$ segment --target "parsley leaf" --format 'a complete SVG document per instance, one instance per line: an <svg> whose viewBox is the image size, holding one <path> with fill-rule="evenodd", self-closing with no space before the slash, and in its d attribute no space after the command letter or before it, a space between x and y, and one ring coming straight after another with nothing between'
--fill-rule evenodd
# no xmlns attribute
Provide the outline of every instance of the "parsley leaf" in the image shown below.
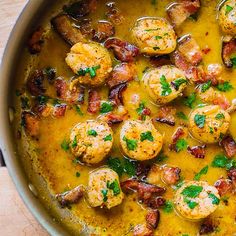
<svg viewBox="0 0 236 236"><path fill-rule="evenodd" d="M208 168L208 165L203 168L195 175L194 180L199 181L202 175L203 175L207 174L209 166Z"/></svg>
<svg viewBox="0 0 236 236"><path fill-rule="evenodd" d="M85 68L85 69L80 68L80 69L77 73L78 76L84 76L88 73L89 73L91 78L94 78L96 75L96 71L102 67L99 65L97 65L97 66Z"/></svg>
<svg viewBox="0 0 236 236"><path fill-rule="evenodd" d="M173 207L174 209L172 201L166 201L163 207L163 211L167 213L169 213L173 212Z"/></svg>
<svg viewBox="0 0 236 236"><path fill-rule="evenodd" d="M69 149L69 143L65 138L61 144L61 147L64 151L68 151Z"/></svg>
<svg viewBox="0 0 236 236"><path fill-rule="evenodd" d="M108 198L107 196L108 192L108 190L106 189L102 189L101 192L103 196L103 202L107 202Z"/></svg>
<svg viewBox="0 0 236 236"><path fill-rule="evenodd" d="M133 139L127 139L124 135L123 140L124 142L125 140L128 150L134 151L137 147L137 140Z"/></svg>
<svg viewBox="0 0 236 236"><path fill-rule="evenodd" d="M233 9L234 8L228 5L226 5L226 7L225 14L226 14L230 13Z"/></svg>
<svg viewBox="0 0 236 236"><path fill-rule="evenodd" d="M223 84L218 84L216 88L220 91L225 92L229 91L233 89L233 87L230 83L226 81L227 82L221 83Z"/></svg>
<svg viewBox="0 0 236 236"><path fill-rule="evenodd" d="M178 118L185 120L188 120L188 117L183 113L185 112L180 111L182 112L177 112L176 114Z"/></svg>
<svg viewBox="0 0 236 236"><path fill-rule="evenodd" d="M125 158L123 163L124 169L124 173L125 173L129 176L131 176L129 177L135 176L136 172L136 164L135 162L130 160L126 158Z"/></svg>
<svg viewBox="0 0 236 236"><path fill-rule="evenodd" d="M121 177L124 172L123 164L122 164L120 159L118 158L109 158L107 161L107 165L113 170Z"/></svg>
<svg viewBox="0 0 236 236"><path fill-rule="evenodd" d="M112 135L110 134L108 135L102 140L107 141L112 141Z"/></svg>
<svg viewBox="0 0 236 236"><path fill-rule="evenodd" d="M80 106L76 105L75 108L76 112L81 116L83 116L83 112L81 110Z"/></svg>
<svg viewBox="0 0 236 236"><path fill-rule="evenodd" d="M162 36L155 36L155 38L156 40L161 39L162 39Z"/></svg>
<svg viewBox="0 0 236 236"><path fill-rule="evenodd" d="M207 91L211 86L212 82L210 81L207 82L201 85L201 92L203 92L203 93Z"/></svg>
<svg viewBox="0 0 236 236"><path fill-rule="evenodd" d="M215 117L215 119L220 120L226 117L224 115L223 113L218 113Z"/></svg>
<svg viewBox="0 0 236 236"><path fill-rule="evenodd" d="M81 174L78 172L76 172L76 177L80 177Z"/></svg>
<svg viewBox="0 0 236 236"><path fill-rule="evenodd" d="M193 108L193 105L196 100L196 93L193 93L189 95L184 102L184 104L190 108Z"/></svg>
<svg viewBox="0 0 236 236"><path fill-rule="evenodd" d="M72 148L75 148L77 145L77 141L76 136L75 136L73 141L71 145Z"/></svg>
<svg viewBox="0 0 236 236"><path fill-rule="evenodd" d="M167 81L165 76L163 74L160 79L161 86L162 90L161 96L168 96L172 91L170 85Z"/></svg>
<svg viewBox="0 0 236 236"><path fill-rule="evenodd" d="M96 137L98 134L95 130L91 129L92 130L88 130L87 134L90 136L92 136Z"/></svg>
<svg viewBox="0 0 236 236"><path fill-rule="evenodd" d="M141 142L145 141L146 140L153 142L154 140L154 139L151 132L150 131L146 131L148 132L141 133L140 138L141 138Z"/></svg>
<svg viewBox="0 0 236 236"><path fill-rule="evenodd" d="M234 68L236 67L236 57L232 57L230 60L233 65L233 69Z"/></svg>
<svg viewBox="0 0 236 236"><path fill-rule="evenodd" d="M225 155L221 154L217 154L219 155L216 155L212 163L210 164L214 167L223 168L225 168L227 163L228 163L228 159Z"/></svg>
<svg viewBox="0 0 236 236"><path fill-rule="evenodd" d="M206 119L206 115L204 115L196 114L194 117L194 121L196 125L200 128L203 128L205 124Z"/></svg>
<svg viewBox="0 0 236 236"><path fill-rule="evenodd" d="M212 204L217 205L219 205L220 201L221 200L214 195L215 194L209 193L208 192L208 196L212 199Z"/></svg>
<svg viewBox="0 0 236 236"><path fill-rule="evenodd" d="M185 187L181 193L183 195L187 197L194 198L195 198L202 192L203 188L202 186L193 185L189 185L191 186L187 186L186 189Z"/></svg>
<svg viewBox="0 0 236 236"><path fill-rule="evenodd" d="M162 151L157 157L155 160L157 161L155 162L162 162L168 158L167 154L166 156Z"/></svg>
<svg viewBox="0 0 236 236"><path fill-rule="evenodd" d="M159 47L153 47L154 50L159 50L161 48Z"/></svg>
<svg viewBox="0 0 236 236"><path fill-rule="evenodd" d="M186 149L188 144L186 140L184 139L179 139L176 143L176 148L177 152L179 152Z"/></svg>
<svg viewBox="0 0 236 236"><path fill-rule="evenodd" d="M116 196L119 194L120 194L121 191L120 190L119 184L117 180L117 179L111 183L108 181L107 184L107 188L112 190L115 197Z"/></svg>
<svg viewBox="0 0 236 236"><path fill-rule="evenodd" d="M113 110L113 105L109 102L104 102L101 104L100 113L104 114L109 112Z"/></svg>
<svg viewBox="0 0 236 236"><path fill-rule="evenodd" d="M41 95L37 97L37 100L40 105L42 105L46 104L49 98L45 96Z"/></svg>
<svg viewBox="0 0 236 236"><path fill-rule="evenodd" d="M184 200L185 204L186 202L187 204L190 209L193 209L199 204L186 198Z"/></svg>
<svg viewBox="0 0 236 236"><path fill-rule="evenodd" d="M185 83L187 83L187 80L182 78L180 78L176 79L176 80L172 82L172 84L174 87L176 91L178 91L180 86Z"/></svg>

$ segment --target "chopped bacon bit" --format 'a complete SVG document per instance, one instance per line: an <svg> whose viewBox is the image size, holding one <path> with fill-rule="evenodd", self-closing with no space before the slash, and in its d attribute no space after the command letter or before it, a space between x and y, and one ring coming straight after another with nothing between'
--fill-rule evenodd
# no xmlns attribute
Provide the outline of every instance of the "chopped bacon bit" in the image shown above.
<svg viewBox="0 0 236 236"><path fill-rule="evenodd" d="M171 126L175 126L175 116L174 116L176 112L176 109L170 106L164 106L166 107L161 107L158 113L158 116L155 120L161 123L164 123Z"/></svg>
<svg viewBox="0 0 236 236"><path fill-rule="evenodd" d="M104 46L108 49L112 49L117 59L123 62L133 62L135 57L137 57L139 54L139 50L136 46L125 41L123 41L117 38L110 38L105 41Z"/></svg>
<svg viewBox="0 0 236 236"><path fill-rule="evenodd" d="M149 210L146 216L146 221L149 226L154 229L156 229L159 223L160 219L160 214L159 210Z"/></svg>
<svg viewBox="0 0 236 236"><path fill-rule="evenodd" d="M110 78L108 79L107 83L110 89L111 89L116 86L123 83L131 81L135 78L137 73L134 65L130 63L123 63L118 65L114 68Z"/></svg>
<svg viewBox="0 0 236 236"><path fill-rule="evenodd" d="M149 172L151 168L152 167L148 164L141 162L140 161L137 165L136 171L136 175L139 179L144 180L146 179Z"/></svg>
<svg viewBox="0 0 236 236"><path fill-rule="evenodd" d="M27 81L27 87L30 93L34 96L36 96L44 94L46 91L43 84L44 80L44 75L42 70L35 70L30 76Z"/></svg>
<svg viewBox="0 0 236 236"><path fill-rule="evenodd" d="M199 234L202 235L208 234L214 232L215 228L215 226L213 224L212 220L208 219L205 219L203 223L201 224Z"/></svg>
<svg viewBox="0 0 236 236"><path fill-rule="evenodd" d="M199 46L195 40L191 35L187 35L183 37L182 37L179 42L178 51L184 56L188 63L189 63L193 66L197 66L202 60L202 54Z"/></svg>
<svg viewBox="0 0 236 236"><path fill-rule="evenodd" d="M147 206L153 209L156 209L164 206L166 201L163 197L159 196L151 199L150 200L147 204Z"/></svg>
<svg viewBox="0 0 236 236"><path fill-rule="evenodd" d="M118 106L119 105L123 105L123 96L122 96L124 91L127 89L127 83L124 83L120 84L112 88L109 92L109 98L112 102Z"/></svg>
<svg viewBox="0 0 236 236"><path fill-rule="evenodd" d="M232 57L236 52L236 39L234 38L230 39L232 40L226 41L228 42L223 41L222 50L222 59L224 63L227 68L232 68L233 66Z"/></svg>
<svg viewBox="0 0 236 236"><path fill-rule="evenodd" d="M107 115L106 114L105 120L108 124L110 126L117 124L119 124L123 122L124 120L124 116L119 115L110 113Z"/></svg>
<svg viewBox="0 0 236 236"><path fill-rule="evenodd" d="M214 185L217 189L221 197L222 196L232 192L233 188L233 185L231 180L230 179L220 178L220 179L216 181Z"/></svg>
<svg viewBox="0 0 236 236"><path fill-rule="evenodd" d="M122 15L120 11L117 7L115 2L110 2L106 4L106 5L108 9L107 13L106 11L106 17L107 15L108 19L110 19L113 24L118 25L122 24L124 20L124 16Z"/></svg>
<svg viewBox="0 0 236 236"><path fill-rule="evenodd" d="M62 99L62 100L72 104L77 103L82 104L84 103L84 99L85 89L82 87L73 87L71 91L69 88L69 85L67 81L61 78L59 78L55 80L55 87L58 98Z"/></svg>
<svg viewBox="0 0 236 236"><path fill-rule="evenodd" d="M227 173L229 178L233 181L233 183L235 186L236 188L236 168L231 168Z"/></svg>
<svg viewBox="0 0 236 236"><path fill-rule="evenodd" d="M132 190L133 191L137 191L138 197L139 200L145 204L148 204L150 200L164 193L165 192L165 188L164 188L154 185L146 183L143 182L135 179L129 179L121 183L121 187L122 187L124 191Z"/></svg>
<svg viewBox="0 0 236 236"><path fill-rule="evenodd" d="M170 56L168 55L159 55L161 56L150 57L150 61L153 66L158 67L166 65L171 65L172 63L171 64Z"/></svg>
<svg viewBox="0 0 236 236"><path fill-rule="evenodd" d="M177 141L187 133L185 132L183 127L178 127L174 134L173 134L172 138L172 142L169 146L169 149L172 150L177 151L176 146Z"/></svg>
<svg viewBox="0 0 236 236"><path fill-rule="evenodd" d="M47 116L51 115L52 109L53 108L45 104L36 104L32 109L34 113L38 115L40 117L49 117Z"/></svg>
<svg viewBox="0 0 236 236"><path fill-rule="evenodd" d="M228 135L229 136L225 136L220 143L220 145L222 145L225 151L227 156L230 158L234 157L236 154L236 143L232 136Z"/></svg>
<svg viewBox="0 0 236 236"><path fill-rule="evenodd" d="M92 22L91 19L81 19L76 26L80 31L82 34L83 35L93 35L95 31L92 26Z"/></svg>
<svg viewBox="0 0 236 236"><path fill-rule="evenodd" d="M206 55L212 50L208 47L207 47L203 49L202 48L202 52Z"/></svg>
<svg viewBox="0 0 236 236"><path fill-rule="evenodd" d="M205 158L206 150L206 145L202 145L204 146L196 146L192 147L188 146L187 151L188 149L188 152L196 158L203 159Z"/></svg>
<svg viewBox="0 0 236 236"><path fill-rule="evenodd" d="M98 42L102 42L115 34L115 29L111 22L105 21L99 21L97 27L97 31L94 32L93 39L94 40Z"/></svg>
<svg viewBox="0 0 236 236"><path fill-rule="evenodd" d="M63 208L72 204L78 203L78 202L83 196L85 191L84 186L81 185L71 190L61 194L57 194L56 197L56 198L60 204L62 208Z"/></svg>
<svg viewBox="0 0 236 236"><path fill-rule="evenodd" d="M32 137L37 137L39 134L39 117L32 112L30 112L24 111L21 116L22 121L22 125L25 129L27 133L28 134Z"/></svg>
<svg viewBox="0 0 236 236"><path fill-rule="evenodd" d="M29 53L30 52L32 54L37 54L41 52L43 43L44 43L44 41L43 37L44 31L42 27L38 27L36 30L31 36L28 42Z"/></svg>
<svg viewBox="0 0 236 236"><path fill-rule="evenodd" d="M180 177L181 169L180 169L177 167L172 167L164 166L162 170L162 178L164 182L168 185L175 185L180 179Z"/></svg>
<svg viewBox="0 0 236 236"><path fill-rule="evenodd" d="M138 224L140 225L136 225L133 230L133 236L153 236L153 229L149 226L146 224Z"/></svg>
<svg viewBox="0 0 236 236"><path fill-rule="evenodd" d="M57 118L62 117L64 116L67 108L67 105L65 104L58 104L54 106L53 115L53 116Z"/></svg>
<svg viewBox="0 0 236 236"><path fill-rule="evenodd" d="M88 112L93 114L97 114L95 113L99 112L101 103L101 98L99 94L96 90L89 90L88 106Z"/></svg>

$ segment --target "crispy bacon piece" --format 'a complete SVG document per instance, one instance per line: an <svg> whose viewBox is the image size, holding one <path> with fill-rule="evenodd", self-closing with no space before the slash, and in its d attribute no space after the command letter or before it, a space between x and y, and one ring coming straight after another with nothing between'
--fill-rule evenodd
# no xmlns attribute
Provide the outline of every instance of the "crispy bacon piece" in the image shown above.
<svg viewBox="0 0 236 236"><path fill-rule="evenodd" d="M233 185L231 180L230 179L220 178L220 179L216 181L214 185L217 189L221 197L222 196L232 192L233 188Z"/></svg>
<svg viewBox="0 0 236 236"><path fill-rule="evenodd" d="M133 236L151 236L155 235L153 233L153 229L149 226L146 224L138 224L140 225L136 225L133 230Z"/></svg>
<svg viewBox="0 0 236 236"><path fill-rule="evenodd" d="M65 116L66 108L67 110L67 105L65 104L56 104L54 107L53 112L53 116L57 118Z"/></svg>
<svg viewBox="0 0 236 236"><path fill-rule="evenodd" d="M102 42L110 37L114 36L115 32L115 29L111 22L106 21L102 20L104 21L99 21L97 25L97 29L98 30L94 31L93 40L97 41L98 42Z"/></svg>
<svg viewBox="0 0 236 236"><path fill-rule="evenodd" d="M155 120L161 123L164 123L171 126L175 126L175 116L174 116L176 112L176 109L170 106L164 106L166 107L161 107L158 113L158 116Z"/></svg>
<svg viewBox="0 0 236 236"><path fill-rule="evenodd" d="M232 38L232 39L225 41L223 41L222 46L222 58L224 65L228 68L232 68L234 64L233 63L232 58L233 56L236 52L236 38Z"/></svg>
<svg viewBox="0 0 236 236"><path fill-rule="evenodd" d="M213 224L212 220L207 218L207 219L204 220L200 227L199 234L202 235L208 234L214 232L215 228L214 224Z"/></svg>
<svg viewBox="0 0 236 236"><path fill-rule="evenodd" d="M93 28L91 19L82 19L78 21L79 22L75 24L76 28L78 28L83 36L92 36L94 34L95 30Z"/></svg>
<svg viewBox="0 0 236 236"><path fill-rule="evenodd" d="M172 63L171 64L170 56L168 55L159 55L161 56L150 57L150 61L153 66L158 67L166 65L171 65Z"/></svg>
<svg viewBox="0 0 236 236"><path fill-rule="evenodd" d="M183 127L178 127L174 134L173 133L172 139L172 143L169 145L169 149L172 150L177 151L176 146L177 141L186 134L186 133Z"/></svg>
<svg viewBox="0 0 236 236"><path fill-rule="evenodd" d="M88 112L93 114L97 114L95 113L99 112L101 103L101 98L99 94L96 90L89 90L88 106Z"/></svg>
<svg viewBox="0 0 236 236"><path fill-rule="evenodd" d="M169 185L175 185L180 179L180 177L181 169L180 169L177 167L172 167L164 166L162 170L162 178L165 183Z"/></svg>
<svg viewBox="0 0 236 236"><path fill-rule="evenodd" d="M69 103L76 104L74 103L82 104L84 103L84 99L85 89L82 87L73 87L71 91L69 88L69 85L67 81L62 78L58 78L55 80L55 84L54 84L58 98L59 98L64 101Z"/></svg>
<svg viewBox="0 0 236 236"><path fill-rule="evenodd" d="M144 180L146 179L149 172L151 168L151 166L152 165L141 162L138 162L136 169L136 175L139 179Z"/></svg>
<svg viewBox="0 0 236 236"><path fill-rule="evenodd" d="M115 25L119 25L123 23L124 19L124 17L121 13L119 9L117 7L115 2L110 2L106 4L106 6L108 10L106 13L106 15L111 22Z"/></svg>
<svg viewBox="0 0 236 236"><path fill-rule="evenodd" d="M152 198L148 201L147 206L153 209L155 209L160 208L164 206L166 201L163 197L160 196Z"/></svg>
<svg viewBox="0 0 236 236"><path fill-rule="evenodd" d="M234 167L230 169L227 173L227 174L229 178L230 179L231 179L236 189L236 168Z"/></svg>
<svg viewBox="0 0 236 236"><path fill-rule="evenodd" d="M136 46L125 41L123 41L117 38L110 38L106 40L104 46L108 49L112 49L116 58L121 61L124 62L133 62L135 57L137 57L139 54L139 50Z"/></svg>
<svg viewBox="0 0 236 236"><path fill-rule="evenodd" d="M188 149L188 152L196 158L203 159L205 158L206 150L206 145L201 145L203 146L196 146L192 147L188 146L187 151Z"/></svg>
<svg viewBox="0 0 236 236"><path fill-rule="evenodd" d="M30 93L34 96L43 95L46 91L43 84L44 82L44 78L45 78L42 70L35 70L30 76L27 81L27 87Z"/></svg>
<svg viewBox="0 0 236 236"><path fill-rule="evenodd" d="M145 204L149 204L148 203L151 199L164 193L165 192L165 188L159 187L158 186L146 183L143 182L135 179L130 179L121 183L121 187L122 187L124 191L132 190L133 191L137 191L138 196L139 200Z"/></svg>
<svg viewBox="0 0 236 236"><path fill-rule="evenodd" d="M30 53L33 54L37 54L41 52L43 43L44 43L44 39L43 37L44 31L42 27L38 27L35 32L34 31L30 38L28 42L28 48Z"/></svg>
<svg viewBox="0 0 236 236"><path fill-rule="evenodd" d="M232 136L231 135L225 136L220 143L221 147L222 145L225 151L227 156L230 158L234 157L236 154L236 143Z"/></svg>
<svg viewBox="0 0 236 236"><path fill-rule="evenodd" d="M118 65L114 68L110 78L107 81L107 83L110 89L111 89L116 86L123 83L131 81L135 78L137 73L134 65L130 63L123 63Z"/></svg>
<svg viewBox="0 0 236 236"><path fill-rule="evenodd" d="M78 202L83 196L85 191L84 186L81 185L71 190L61 194L58 194L57 193L56 198L60 204L62 208L63 208L72 204L78 203Z"/></svg>
<svg viewBox="0 0 236 236"><path fill-rule="evenodd" d="M183 37L179 40L179 42L178 51L182 54L187 61L189 63L193 66L197 66L202 60L202 53L199 46L195 40L191 35L187 35Z"/></svg>
<svg viewBox="0 0 236 236"><path fill-rule="evenodd" d="M33 112L39 116L40 117L45 117L43 118L50 116L52 112L53 108L52 107L47 105L48 104L40 104L36 103L34 107L32 108Z"/></svg>
<svg viewBox="0 0 236 236"><path fill-rule="evenodd" d="M200 0L180 0L176 2L171 4L167 9L167 13L173 25L177 27L181 25L186 19L192 15L196 14L200 8L201 4L200 5Z"/></svg>
<svg viewBox="0 0 236 236"><path fill-rule="evenodd" d="M39 134L39 117L35 114L32 112L24 111L21 116L22 124L22 125L25 129L27 134L28 134L32 137L37 137Z"/></svg>
<svg viewBox="0 0 236 236"><path fill-rule="evenodd" d="M122 123L123 122L125 117L122 115L115 114L111 113L110 113L105 116L104 117L104 121L108 123L109 127L110 126Z"/></svg>
<svg viewBox="0 0 236 236"><path fill-rule="evenodd" d="M125 82L126 83L119 84L111 89L109 92L109 100L111 101L118 106L119 105L123 105L123 96L122 96L124 91L127 89L127 83Z"/></svg>
<svg viewBox="0 0 236 236"><path fill-rule="evenodd" d="M71 21L67 15L63 14L64 15L59 15L55 17L51 20L51 23L54 29L66 42L72 46L77 43L80 42L84 42L85 40L80 30L76 27L74 27Z"/></svg>
<svg viewBox="0 0 236 236"><path fill-rule="evenodd" d="M159 210L149 210L146 216L146 221L148 225L149 226L154 229L156 229L159 223L160 219L160 214Z"/></svg>

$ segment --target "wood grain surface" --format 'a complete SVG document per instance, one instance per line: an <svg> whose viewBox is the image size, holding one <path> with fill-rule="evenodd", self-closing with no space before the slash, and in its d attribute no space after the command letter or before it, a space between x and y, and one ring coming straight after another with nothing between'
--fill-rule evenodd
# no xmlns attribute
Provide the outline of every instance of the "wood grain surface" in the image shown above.
<svg viewBox="0 0 236 236"><path fill-rule="evenodd" d="M44 236L48 235L44 229L40 226L26 207L19 196L5 167L0 167L0 231L0 236ZM25 0L0 0L0 64L1 62L2 56L7 40L16 20L27 1Z"/></svg>

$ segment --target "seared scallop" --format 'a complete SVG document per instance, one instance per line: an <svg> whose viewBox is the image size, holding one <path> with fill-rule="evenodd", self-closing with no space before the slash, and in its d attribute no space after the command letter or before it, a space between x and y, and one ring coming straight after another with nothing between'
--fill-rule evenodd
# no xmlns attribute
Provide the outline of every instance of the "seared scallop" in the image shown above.
<svg viewBox="0 0 236 236"><path fill-rule="evenodd" d="M94 42L85 43L79 42L72 47L65 60L67 64L73 71L77 75L77 79L80 84L92 86L98 86L103 84L108 77L112 69L112 61L108 50L99 44Z"/></svg>
<svg viewBox="0 0 236 236"><path fill-rule="evenodd" d="M116 172L115 172L109 168L104 167L93 171L89 175L88 187L87 192L87 199L91 207L101 207L101 208L105 207L109 209L118 205L121 204L124 197L124 195L120 187L119 178Z"/></svg>
<svg viewBox="0 0 236 236"><path fill-rule="evenodd" d="M219 11L219 23L223 32L227 34L234 35L236 35L236 23L235 25L236 19L236 5L235 0L228 0L223 2Z"/></svg>
<svg viewBox="0 0 236 236"><path fill-rule="evenodd" d="M157 104L163 104L171 102L173 100L182 94L182 92L187 85L187 80L183 72L177 68L169 65L170 66L164 66L150 70L144 75L142 80L149 95Z"/></svg>
<svg viewBox="0 0 236 236"><path fill-rule="evenodd" d="M161 134L157 131L151 121L151 120L142 121L136 120L129 120L125 121L121 129L120 136L120 140L121 146L124 152L124 154L131 158L136 160L143 161L151 159L157 156L161 149L163 144L163 138Z"/></svg>
<svg viewBox="0 0 236 236"><path fill-rule="evenodd" d="M215 211L216 210L218 206L220 201L220 197L218 191L214 186L210 186L207 182L203 181L190 181L186 183L180 188L180 189L176 191L174 201L177 212L182 216L187 219L193 220L197 220L205 218Z"/></svg>
<svg viewBox="0 0 236 236"><path fill-rule="evenodd" d="M177 37L173 28L167 20L163 18L153 17L147 17L137 20L137 21L135 26L132 31L134 39L141 52L146 54L153 55L164 54L168 54L174 51L176 47L177 43Z"/></svg>
<svg viewBox="0 0 236 236"><path fill-rule="evenodd" d="M214 143L218 142L227 131L229 127L230 121L230 115L226 111L222 109L217 105L209 105L207 106L201 107L194 110L193 111L190 115L189 122L189 129L194 138L195 138L205 143Z"/></svg>
<svg viewBox="0 0 236 236"><path fill-rule="evenodd" d="M107 155L110 151L112 147L113 141L113 133L110 127L105 122L99 121L89 121L77 124L72 130L70 137L70 145L72 153L77 157L81 159L82 162L89 164L96 164L102 161Z"/></svg>

